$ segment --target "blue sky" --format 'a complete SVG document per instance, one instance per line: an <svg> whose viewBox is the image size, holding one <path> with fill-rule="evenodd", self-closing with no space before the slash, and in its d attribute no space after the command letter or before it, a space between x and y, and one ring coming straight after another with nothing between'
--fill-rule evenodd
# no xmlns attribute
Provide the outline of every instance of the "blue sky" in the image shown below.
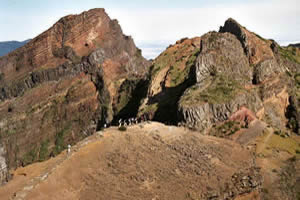
<svg viewBox="0 0 300 200"><path fill-rule="evenodd" d="M23 40L34 37L51 27L60 18L69 14L78 14L84 11L92 8L101 7L105 8L110 17L118 20L122 28L124 33L133 37L136 43L143 51L145 56L149 58L153 58L167 46L172 43L181 38L199 36L209 31L215 30L217 31L227 18L231 17L235 19L250 30L255 32L264 37L274 39L284 45L291 42L300 42L300 0L229 0L225 1L217 0L142 0L133 0L129 1L115 0L20 0L0 0L0 41L17 40Z"/></svg>

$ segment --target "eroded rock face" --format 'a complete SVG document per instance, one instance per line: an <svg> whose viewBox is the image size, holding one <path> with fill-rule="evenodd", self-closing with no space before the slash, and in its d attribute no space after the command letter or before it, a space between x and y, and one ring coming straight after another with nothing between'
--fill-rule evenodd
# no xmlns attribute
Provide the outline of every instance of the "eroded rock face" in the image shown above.
<svg viewBox="0 0 300 200"><path fill-rule="evenodd" d="M249 60L249 65L254 68L253 75L253 83L259 83L267 79L267 78L271 78L285 71L285 66L281 65L279 60L275 58L278 52L281 47L273 40L267 40L252 32L251 32L234 20L230 18L225 22L224 26L220 27L219 33L225 33L227 32L233 34L241 43L245 53Z"/></svg>
<svg viewBox="0 0 300 200"><path fill-rule="evenodd" d="M138 84L145 81L149 64L141 55L141 51L137 49L131 37L123 35L121 28L116 20L111 20L103 9L93 9L78 15L70 15L61 19L48 30L32 40L24 46L5 56L0 58L0 121L1 125L0 134L0 143L6 150L6 163L9 168L29 164L38 160L45 160L51 155L55 155L64 149L67 144L71 144L94 132L98 128L112 121L121 109L126 106L129 100L119 103L117 99L130 97L137 87L145 87ZM133 80L128 93L118 93L123 82L128 79Z"/></svg>
<svg viewBox="0 0 300 200"><path fill-rule="evenodd" d="M241 43L244 49L246 55L248 56L250 64L255 65L266 59L270 59L274 58L274 54L270 48L271 42L267 40L264 39L258 35L249 31L244 27L234 20L234 19L230 18L225 22L224 26L221 26L219 31L220 33L224 33L228 32L231 33L237 37L237 38Z"/></svg>
<svg viewBox="0 0 300 200"><path fill-rule="evenodd" d="M0 180L7 180L9 176L9 174L6 162L6 152L3 146L0 145Z"/></svg>
<svg viewBox="0 0 300 200"><path fill-rule="evenodd" d="M234 97L227 102L220 103L204 102L201 103L201 100L197 103L184 102L180 101L179 111L182 115L182 122L190 128L199 130L205 132L206 129L211 127L213 124L224 121L228 120L231 116L243 107L245 107L254 112L256 112L262 108L263 106L262 102L258 96L254 93L249 93L245 91L240 93L239 93ZM192 99L198 96L197 95L193 95ZM188 94L184 94L182 98L183 98ZM190 92L188 89L186 93Z"/></svg>
<svg viewBox="0 0 300 200"><path fill-rule="evenodd" d="M217 76L221 74L223 76L230 76L230 78L246 83L250 83L252 75L252 70L249 66L249 63L247 58L243 51L241 43L231 34L227 33L223 34L221 33L211 32L201 37L201 51L196 61L196 74L197 82L201 82L207 78L213 76Z"/></svg>
<svg viewBox="0 0 300 200"><path fill-rule="evenodd" d="M149 88L147 97L139 109L139 115L146 115L150 119L168 123L177 124L178 119L177 114L177 102L185 90L196 82L195 66L197 57L200 51L200 37L189 39L185 38L176 42L176 44L170 46L154 60L151 68Z"/></svg>
<svg viewBox="0 0 300 200"><path fill-rule="evenodd" d="M104 9L94 9L79 15L71 15L61 19L48 30L23 47L11 53L7 56L0 59L0 66L4 86L1 91L1 95L8 98L17 96L23 93L10 91L16 85L20 85L21 90L26 88L20 81L27 83L27 77L36 71L42 71L51 68L56 68L62 64L66 69L68 64L73 64L69 68L76 64L81 62L82 58L89 55L89 63L94 66L101 66L108 82L116 81L116 79L125 78L129 75L134 76L143 76L147 69L143 66L147 66L147 61L141 57L141 53L135 46L132 37L124 36L118 23L116 20L110 20ZM59 78L58 73L52 76ZM32 81L35 81L33 76Z"/></svg>
<svg viewBox="0 0 300 200"><path fill-rule="evenodd" d="M232 19L228 19L218 33L210 32L198 38L190 39L182 39L162 53L153 63L148 96L140 108L140 114L146 114L152 119L168 123L171 117L173 122L179 122L197 130L206 131L214 124L232 119L232 115L242 107L246 108L258 118L266 121L275 128L284 128L286 120L285 112L289 103L288 99L291 92L296 89L291 77L299 71L297 52L296 47L282 48L274 40L267 40L248 30ZM194 62L187 62L190 58ZM180 72L180 76L175 72ZM176 115L174 109L178 111Z"/></svg>
<svg viewBox="0 0 300 200"><path fill-rule="evenodd" d="M253 83L256 84L262 83L264 81L268 79L273 78L277 75L284 72L284 69L278 65L278 64L275 59L269 59L261 62L255 66L254 65L253 79Z"/></svg>
<svg viewBox="0 0 300 200"><path fill-rule="evenodd" d="M290 96L289 101L289 106L288 106L286 114L288 119L289 119L288 126L293 130L300 135L300 99L295 96Z"/></svg>
<svg viewBox="0 0 300 200"><path fill-rule="evenodd" d="M287 60L288 53L279 46L273 41L266 40L244 28L233 19L230 19L226 21L224 26L220 28L220 33L209 33L201 37L201 51L197 59L196 69L197 79L197 85L187 89L180 99L179 106L179 113L182 117L183 122L190 127L203 131L212 126L213 123L225 121L231 118L230 116L239 109L239 107L244 106L254 113L257 113L257 117L265 120L274 127L281 128L285 128L285 111L288 105L289 88L295 88L286 73L298 72L297 63L293 63ZM288 57L289 58L297 60L293 57Z"/></svg>

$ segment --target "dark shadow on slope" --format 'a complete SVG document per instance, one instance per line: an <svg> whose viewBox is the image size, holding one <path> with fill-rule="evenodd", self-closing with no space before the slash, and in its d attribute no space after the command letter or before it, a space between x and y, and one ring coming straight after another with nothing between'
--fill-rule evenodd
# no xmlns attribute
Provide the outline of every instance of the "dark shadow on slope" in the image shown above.
<svg viewBox="0 0 300 200"><path fill-rule="evenodd" d="M192 66L191 68L187 79L176 87L164 87L161 92L154 96L149 99L149 104L153 104L158 103L158 108L154 114L152 118L152 120L164 123L164 124L173 125L177 125L180 119L179 120L178 111L178 102L186 89L190 87L196 83L196 70L195 66Z"/></svg>
<svg viewBox="0 0 300 200"><path fill-rule="evenodd" d="M138 112L141 100L147 96L147 93L149 85L149 79L141 79L143 80L139 80L136 84L136 80L125 80L121 87L119 93L124 93L128 92L130 94L125 94L123 95L128 95L129 100L127 104L118 112L115 110L113 112L118 114L114 116L112 123L114 125L118 124L119 119L126 119L134 117L136 117ZM125 87L129 87L133 90L131 91L125 91L127 90L123 88ZM122 98L122 94L120 97Z"/></svg>
<svg viewBox="0 0 300 200"><path fill-rule="evenodd" d="M286 110L286 111L285 115L288 120L287 125L287 127L291 129L291 130L299 135L300 135L300 123L299 119L300 119L299 109L299 105L300 105L299 101L296 97L292 96L290 96L289 99L289 104Z"/></svg>

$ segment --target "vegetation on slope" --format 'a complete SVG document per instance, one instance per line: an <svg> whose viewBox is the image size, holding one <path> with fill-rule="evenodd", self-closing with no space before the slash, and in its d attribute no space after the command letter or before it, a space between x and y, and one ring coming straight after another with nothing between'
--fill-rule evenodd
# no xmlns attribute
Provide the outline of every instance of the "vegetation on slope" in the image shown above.
<svg viewBox="0 0 300 200"><path fill-rule="evenodd" d="M151 79L150 92L154 92L148 98L147 104L145 104L140 108L139 115L146 114L152 119L165 122L169 122L176 123L177 115L177 104L183 92L189 87L195 83L193 71L193 67L195 67L196 59L200 52L200 48L196 45L200 44L200 38L187 39L185 38L175 43L176 44L169 47L155 60L152 66L151 73Z"/></svg>
<svg viewBox="0 0 300 200"><path fill-rule="evenodd" d="M187 79L190 72L192 66L194 66L195 62L197 57L200 52L200 49L196 48L186 62L185 65L184 69L183 70L178 66L182 63L178 62L176 62L172 67L171 65L169 73L170 79L170 86L173 87L174 87L182 83ZM180 61L184 58L182 57Z"/></svg>
<svg viewBox="0 0 300 200"><path fill-rule="evenodd" d="M300 64L300 52L299 48L293 47L294 46L290 46L286 47L279 47L279 52L281 56L290 61Z"/></svg>
<svg viewBox="0 0 300 200"><path fill-rule="evenodd" d="M215 104L227 102L233 99L239 92L243 91L243 89L241 85L237 81L221 75L216 76L210 85L204 89L203 88L198 86L199 85L195 85L187 90L184 95L181 99L181 104L188 105L195 105L203 103L210 103Z"/></svg>

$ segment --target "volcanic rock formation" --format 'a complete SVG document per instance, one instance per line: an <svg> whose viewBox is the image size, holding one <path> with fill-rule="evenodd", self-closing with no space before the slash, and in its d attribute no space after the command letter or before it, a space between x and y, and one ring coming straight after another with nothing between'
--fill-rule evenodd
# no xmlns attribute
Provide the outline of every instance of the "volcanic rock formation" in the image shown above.
<svg viewBox="0 0 300 200"><path fill-rule="evenodd" d="M232 19L228 19L218 32L212 32L190 39L184 38L171 45L154 60L152 65L141 56L141 51L137 49L131 37L123 35L118 22L110 19L103 9L94 9L79 15L65 16L49 29L22 47L0 58L0 181L4 182L10 178L7 170L20 166L24 166L37 161L43 161L62 152L67 144L73 144L100 129L106 124L116 122L121 118L141 116L167 124L182 125L194 130L193 134L208 134L226 139L214 138L210 136L193 136L181 133L187 128L178 128L178 138L172 140L170 134L165 141L159 138L167 131L172 133L173 127L166 127L157 123L144 123L128 129L128 134L118 134L117 128L111 128L115 134L111 140L104 140L111 144L114 139L122 141L115 146L119 150L105 156L106 162L100 162L102 168L97 172L97 179L85 182L92 185L101 182L101 186L108 188L102 178L106 176L109 183L112 175L117 184L120 177L118 173L123 167L112 169L116 165L128 161L127 169L139 172L139 176L124 176L129 183L137 182L145 184L142 188L150 187L145 178L147 174L160 177L157 181L166 181L165 175L169 173L177 181L178 168L157 168L166 157L173 162L170 166L179 168L182 179L187 177L181 175L185 173L198 183L202 181L206 185L206 178L216 185L212 188L204 188L201 194L210 199L224 198L232 199L241 195L261 195L262 187L268 185L268 179L265 183L262 176L278 181L271 191L277 191L282 177L289 177L283 183L296 183L298 175L293 178L285 171L297 171L296 166L298 159L291 160L293 169L286 167L288 156L296 154L298 136L291 135L291 131L300 134L300 52L297 46L280 47L275 41L265 39L247 29ZM154 168L145 173L147 165L139 166L137 160L146 146L145 155L150 155L144 161L146 165L152 157L158 157ZM277 196L284 194L290 198L297 187L281 189ZM232 156L233 160L225 159L223 154L234 155L231 145L246 157ZM205 159L210 160L216 168L211 168L195 171L206 166ZM151 128L150 135L140 136L140 130L145 127ZM272 176L273 171L264 162L269 162L275 165L274 170L280 170L279 174ZM85 191L97 198L99 193L96 189ZM224 170L230 170L226 177L227 187L222 177ZM187 191L179 194L191 199L193 195ZM271 156L266 160L258 158L260 154L267 155ZM131 150L127 152L119 151L121 145ZM270 140L281 141L275 144L270 142L267 150L266 143ZM158 184L154 191L163 195ZM168 157L170 152L174 152L175 160ZM156 135L157 127L161 127L162 133ZM137 131L134 137L129 136L130 131ZM266 135L261 142L257 142L257 138ZM218 172L214 180L209 174ZM285 152L278 151L278 143ZM132 145L139 145L139 149L132 149ZM218 160L210 158L212 152ZM277 136L274 130L284 130L288 133L277 131ZM257 166L256 161L260 162L261 171ZM133 138L138 138L138 143L133 142ZM79 174L85 179L87 174ZM109 169L106 174L102 169ZM291 136L287 141L282 139ZM257 144L262 147L253 148ZM131 156L131 161L125 160ZM176 188L181 188L182 182ZM128 189L128 183L123 187ZM193 189L193 184L188 186ZM209 148L211 152L205 152Z"/></svg>
<svg viewBox="0 0 300 200"><path fill-rule="evenodd" d="M257 115L257 118L265 120L274 127L281 128L286 126L286 115L291 122L293 128L298 130L299 123L297 101L292 99L299 99L299 85L297 79L300 67L295 47L280 47L274 40L267 40L248 30L232 19L228 19L218 32L210 32L198 38L184 39L171 46L157 58L154 60L151 72L151 78L147 97L140 108L140 115L145 114L154 120L166 122L171 118L173 124L179 123L198 130L206 132L216 123L225 121L242 108L246 108ZM289 113L285 113L289 104Z"/></svg>
<svg viewBox="0 0 300 200"><path fill-rule="evenodd" d="M56 155L65 148L66 144L72 144L92 133L106 123L111 122L116 115L126 107L135 91L145 87L148 63L141 55L141 50L137 49L131 37L123 35L121 28L116 20L111 20L103 9L95 9L76 15L70 15L61 19L48 30L38 36L22 47L0 59L0 166L5 166L2 171L21 165L26 165L35 161L47 159L51 155ZM134 109L137 113L138 104L130 102L132 106L130 115L134 115ZM127 88L126 92L121 92L122 88ZM139 102L138 98L133 100Z"/></svg>

